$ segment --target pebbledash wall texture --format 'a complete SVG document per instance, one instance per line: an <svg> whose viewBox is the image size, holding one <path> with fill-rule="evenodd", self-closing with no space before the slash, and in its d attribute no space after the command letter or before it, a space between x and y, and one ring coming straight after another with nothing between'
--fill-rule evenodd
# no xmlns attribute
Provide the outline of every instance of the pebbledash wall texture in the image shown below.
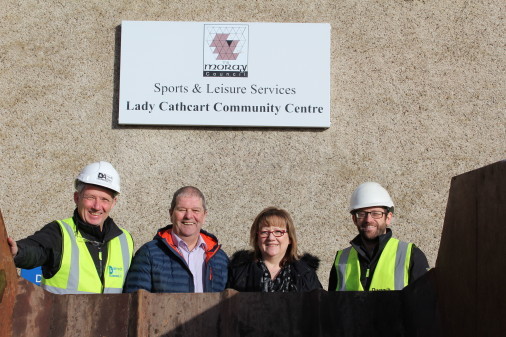
<svg viewBox="0 0 506 337"><path fill-rule="evenodd" d="M111 216L133 234L137 248L152 238L156 230L169 222L168 211L172 193L183 185L196 185L207 195L209 214L205 228L218 236L227 254L248 247L248 231L255 216L267 205L288 209L295 221L301 250L321 257L320 278L325 287L336 250L346 247L356 233L347 209L351 192L363 181L377 181L390 191L396 207L393 235L415 243L427 254L431 266L435 265L451 177L505 159L506 6L500 1L346 1L324 0L278 1L97 1L75 2L3 1L0 17L0 102L1 118L0 205L9 235L20 240L51 220L65 218L73 212L73 181L80 169L92 161L110 160L122 177L122 194ZM320 22L331 23L331 127L327 129L174 127L118 126L119 64L122 20L225 22Z"/></svg>

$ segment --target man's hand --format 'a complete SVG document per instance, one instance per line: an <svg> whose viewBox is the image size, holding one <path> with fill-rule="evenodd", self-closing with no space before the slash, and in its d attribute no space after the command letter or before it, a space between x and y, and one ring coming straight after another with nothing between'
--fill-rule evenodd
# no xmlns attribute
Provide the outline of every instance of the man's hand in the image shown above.
<svg viewBox="0 0 506 337"><path fill-rule="evenodd" d="M7 239L7 243L9 244L12 256L15 257L17 255L18 251L18 247L16 241L9 237Z"/></svg>

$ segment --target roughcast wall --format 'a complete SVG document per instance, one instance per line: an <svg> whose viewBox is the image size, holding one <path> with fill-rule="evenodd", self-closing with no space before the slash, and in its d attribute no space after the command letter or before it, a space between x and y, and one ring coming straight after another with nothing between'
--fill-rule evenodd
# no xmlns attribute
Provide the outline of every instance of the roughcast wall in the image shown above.
<svg viewBox="0 0 506 337"><path fill-rule="evenodd" d="M112 215L115 220L131 231L138 247L152 237L156 229L168 223L168 209L172 192L184 185L196 185L206 194L210 211L206 229L218 236L227 254L248 246L248 229L255 215L266 206L280 206L291 212L296 223L301 251L309 251L322 259L319 275L324 286L336 250L343 247L356 234L347 211L349 196L358 183L371 180L379 182L390 191L396 207L395 236L414 242L427 253L431 266L435 264L451 177L505 158L505 87L506 78L505 25L506 6L500 1L337 1L333 0L269 1L56 1L3 1L0 13L0 205L9 234L19 240L51 220L69 216L73 209L73 180L81 168L92 161L109 160L122 176L122 194ZM327 22L331 24L331 127L327 129L213 128L195 127L124 127L117 124L121 20L144 20L226 22Z"/></svg>

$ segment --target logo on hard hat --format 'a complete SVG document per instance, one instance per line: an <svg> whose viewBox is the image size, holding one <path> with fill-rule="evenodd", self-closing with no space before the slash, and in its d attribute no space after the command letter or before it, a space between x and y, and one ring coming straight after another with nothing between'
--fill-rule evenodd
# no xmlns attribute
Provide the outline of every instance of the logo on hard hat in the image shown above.
<svg viewBox="0 0 506 337"><path fill-rule="evenodd" d="M98 172L98 174L97 178L100 180L102 180L108 183L111 183L113 179L112 176L108 175L104 173Z"/></svg>

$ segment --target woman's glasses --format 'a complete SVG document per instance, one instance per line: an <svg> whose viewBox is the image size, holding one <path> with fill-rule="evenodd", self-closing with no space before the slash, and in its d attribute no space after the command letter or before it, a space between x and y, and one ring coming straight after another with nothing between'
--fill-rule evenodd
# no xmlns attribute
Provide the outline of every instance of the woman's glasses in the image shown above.
<svg viewBox="0 0 506 337"><path fill-rule="evenodd" d="M265 238L269 237L271 233L276 237L280 237L284 235L284 234L288 232L285 230L275 230L271 231L259 231L258 234L261 238Z"/></svg>

